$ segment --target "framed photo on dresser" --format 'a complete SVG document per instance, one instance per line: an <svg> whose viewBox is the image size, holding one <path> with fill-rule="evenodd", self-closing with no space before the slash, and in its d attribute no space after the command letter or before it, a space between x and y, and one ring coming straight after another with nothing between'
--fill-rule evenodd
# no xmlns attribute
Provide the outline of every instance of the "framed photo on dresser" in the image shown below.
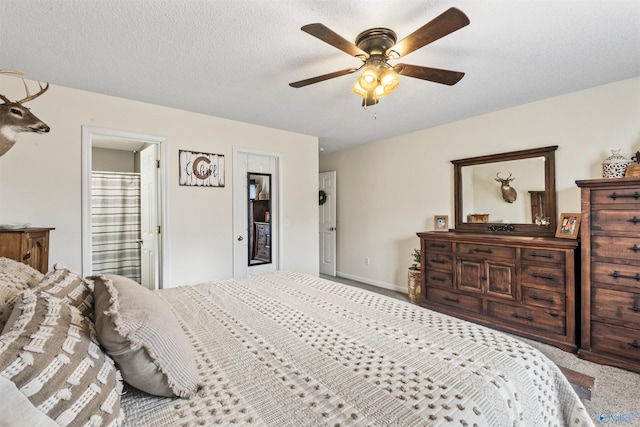
<svg viewBox="0 0 640 427"><path fill-rule="evenodd" d="M435 216L434 217L434 231L445 232L449 231L448 230L448 216L446 215L437 215Z"/></svg>
<svg viewBox="0 0 640 427"><path fill-rule="evenodd" d="M578 235L581 217L581 213L562 213L559 219L556 232L555 237L560 238L577 239Z"/></svg>

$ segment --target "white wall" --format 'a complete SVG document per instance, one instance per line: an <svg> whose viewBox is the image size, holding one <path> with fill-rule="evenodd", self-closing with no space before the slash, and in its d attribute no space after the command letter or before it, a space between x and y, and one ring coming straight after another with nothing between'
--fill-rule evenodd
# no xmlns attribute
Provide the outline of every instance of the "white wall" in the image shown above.
<svg viewBox="0 0 640 427"><path fill-rule="evenodd" d="M402 136L333 153L323 154L320 158L320 172L337 170L337 269L339 275L386 287L407 290L407 269L412 263L411 251L420 245L415 232L433 230L433 215L448 215L453 228L453 168L449 160L557 144L556 161L558 212L580 212L580 195L576 180L602 177L601 162L611 154L610 149L621 148L624 156L629 157L640 149L640 77L639 77L471 118ZM364 265L365 256L371 259L370 265Z"/></svg>
<svg viewBox="0 0 640 427"><path fill-rule="evenodd" d="M165 168L168 184L166 190L168 213L163 225L169 243L166 252L167 273L165 287L231 277L233 273L232 226L233 146L279 153L282 157L280 218L288 220L289 227L281 225L280 268L318 274L318 218L317 197L318 139L314 137L153 105L52 85L46 94L29 103L33 112L52 128L49 134L20 134L16 145L0 159L0 223L29 222L35 225L56 227L51 235L50 264L57 262L81 272L81 125L167 137ZM178 183L178 149L225 154L226 179L224 188L181 187ZM0 76L0 93L13 99L24 96L21 80L8 76Z"/></svg>

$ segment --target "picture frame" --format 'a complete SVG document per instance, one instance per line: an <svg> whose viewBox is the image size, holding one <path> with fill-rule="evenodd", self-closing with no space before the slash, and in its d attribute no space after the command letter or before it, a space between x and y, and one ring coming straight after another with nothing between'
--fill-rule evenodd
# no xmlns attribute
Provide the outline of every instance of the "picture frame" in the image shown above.
<svg viewBox="0 0 640 427"><path fill-rule="evenodd" d="M179 150L179 186L186 186L211 187L225 187L225 160L224 155L219 154L196 152L185 150Z"/></svg>
<svg viewBox="0 0 640 427"><path fill-rule="evenodd" d="M448 216L446 215L435 215L434 218L434 231L441 232L447 232L449 231L448 222Z"/></svg>
<svg viewBox="0 0 640 427"><path fill-rule="evenodd" d="M579 234L579 230L581 219L581 213L561 213L557 226L555 237L560 238L573 239L577 239Z"/></svg>

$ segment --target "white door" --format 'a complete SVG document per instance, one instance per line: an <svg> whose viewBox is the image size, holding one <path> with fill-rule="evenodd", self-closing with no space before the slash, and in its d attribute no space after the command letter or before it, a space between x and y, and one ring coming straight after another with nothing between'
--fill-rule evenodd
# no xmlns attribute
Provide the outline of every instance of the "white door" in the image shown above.
<svg viewBox="0 0 640 427"><path fill-rule="evenodd" d="M158 288L157 279L157 264L160 233L157 210L158 204L157 183L158 179L157 144L152 144L140 152L140 158L141 186L140 190L141 204L141 240L140 244L141 254L141 284L145 287L152 290Z"/></svg>
<svg viewBox="0 0 640 427"><path fill-rule="evenodd" d="M319 242L320 246L319 251L320 263L319 270L321 274L332 276L336 277L336 236L337 232L336 223L336 171L324 172L319 174L319 191L323 191L326 196L326 200L319 207Z"/></svg>
<svg viewBox="0 0 640 427"><path fill-rule="evenodd" d="M244 151L238 151L234 149L233 185L234 227L233 243L234 251L233 261L234 265L233 277L241 277L252 274L257 274L276 271L278 267L278 248L279 238L278 227L279 223L278 218L279 197L278 157L267 153ZM249 224L249 183L247 177L249 172L271 175L271 186L269 190L270 222L271 238L270 242L271 250L271 263L250 264L250 256L253 250L250 246L251 230L252 224Z"/></svg>

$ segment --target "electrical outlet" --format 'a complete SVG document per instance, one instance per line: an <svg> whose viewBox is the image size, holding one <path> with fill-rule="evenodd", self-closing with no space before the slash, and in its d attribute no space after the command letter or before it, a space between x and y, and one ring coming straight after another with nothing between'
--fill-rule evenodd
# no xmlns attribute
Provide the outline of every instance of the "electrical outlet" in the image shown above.
<svg viewBox="0 0 640 427"><path fill-rule="evenodd" d="M364 261L365 263L365 265L370 265L370 259L369 257L365 257Z"/></svg>

